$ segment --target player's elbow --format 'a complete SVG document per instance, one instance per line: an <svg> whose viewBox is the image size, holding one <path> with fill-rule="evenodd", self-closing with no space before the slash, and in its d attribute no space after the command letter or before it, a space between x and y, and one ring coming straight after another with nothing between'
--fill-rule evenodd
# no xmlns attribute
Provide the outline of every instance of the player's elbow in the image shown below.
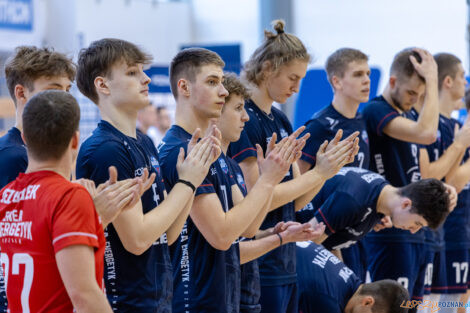
<svg viewBox="0 0 470 313"><path fill-rule="evenodd" d="M421 137L422 139L420 143L425 145L429 145L434 143L437 139L437 132L425 131L421 133Z"/></svg>
<svg viewBox="0 0 470 313"><path fill-rule="evenodd" d="M94 306L93 299L97 298L94 293L101 292L95 282L96 287L91 285L87 288L81 288L77 286L71 286L67 288L67 292L70 298L73 305L77 310L77 312L86 310L86 308L91 308Z"/></svg>
<svg viewBox="0 0 470 313"><path fill-rule="evenodd" d="M249 230L245 231L245 232L241 234L241 236L247 238L251 238L255 237L256 233L257 235L257 230Z"/></svg>
<svg viewBox="0 0 470 313"><path fill-rule="evenodd" d="M213 248L224 251L228 250L232 244L232 242L223 238L219 237L217 237L210 240L208 240L208 241Z"/></svg>
<svg viewBox="0 0 470 313"><path fill-rule="evenodd" d="M150 246L150 244L140 240L129 240L125 241L122 241L124 248L130 253L131 253L135 255L141 255L146 251L147 251Z"/></svg>

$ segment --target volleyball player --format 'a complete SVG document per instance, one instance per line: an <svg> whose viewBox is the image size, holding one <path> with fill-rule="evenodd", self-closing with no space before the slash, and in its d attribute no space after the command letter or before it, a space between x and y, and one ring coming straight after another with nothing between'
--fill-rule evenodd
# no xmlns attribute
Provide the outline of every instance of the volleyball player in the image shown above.
<svg viewBox="0 0 470 313"><path fill-rule="evenodd" d="M77 84L81 92L97 104L102 118L96 130L81 146L77 162L77 176L92 179L97 185L106 179L106 169L110 166L115 166L121 179L139 177L147 171L156 176L155 181L149 190L145 192L135 206L123 212L106 230L107 245L105 252L105 277L107 296L115 312L171 312L172 288L173 274L168 245L173 243L179 235L194 195L194 186L199 184L206 175L210 165L220 151L216 138L206 137L197 144L198 131L190 144L193 148L189 150L185 159L183 151L178 150L175 156L175 169L180 173L180 178L170 194L166 194L157 152L151 140L136 129L137 111L149 105L148 90L149 78L143 71L143 65L150 63L150 57L132 43L117 39L103 39L94 42L80 52L78 63Z"/></svg>
<svg viewBox="0 0 470 313"><path fill-rule="evenodd" d="M295 35L284 33L284 22L275 20L274 27L276 34L265 30L265 40L254 52L244 67L244 76L253 87L251 98L245 105L250 118L246 124L239 141L229 145L229 155L239 163L245 178L248 191L253 187L259 175L255 145L260 145L265 151L272 134L276 133L279 141L293 133L291 124L284 113L272 106L273 102L283 103L298 90L300 82L305 75L310 56L301 41ZM325 167L317 165L311 170L301 175L295 162L281 183L275 189L271 206L277 209L269 212L260 229L265 229L275 226L279 221L295 221L295 211L301 209L310 201L326 180L334 175L342 166L351 161L357 152L357 132L340 142L341 130L326 149L325 143L320 150L327 149L326 154L333 150L346 148L347 152L342 154L345 158L338 158ZM262 312L297 312L296 270L295 261L295 244L286 244L259 258L261 284L261 300Z"/></svg>
<svg viewBox="0 0 470 313"><path fill-rule="evenodd" d="M395 187L401 187L420 179L419 158L419 144L429 145L434 142L436 138L438 123L438 103L437 66L431 54L423 49L414 48L400 51L393 60L390 71L390 78L382 95L370 101L363 110L363 114L368 132L371 155L371 169L382 175ZM369 270L373 281L384 279L394 279L402 283L417 300L421 300L424 289L424 278L426 263L423 230L411 235L410 231L392 228L370 233L366 238L369 258ZM423 108L418 117L410 111L415 103L424 96Z"/></svg>
<svg viewBox="0 0 470 313"><path fill-rule="evenodd" d="M356 158L347 166L353 166L368 169L370 156L369 149L369 142L364 120L358 110L359 104L369 101L370 85L370 69L368 63L368 56L356 49L348 48L341 48L332 53L326 61L325 69L334 94L332 102L318 112L305 124L307 132L314 135L309 138L302 152L302 156L298 162L299 168L302 174L315 165L315 153L324 140L331 140L339 129L343 130L344 136L348 136L356 131L360 131L359 140L359 150ZM358 241L355 245L340 250L343 262L357 274L365 282L367 269L367 255L362 241Z"/></svg>

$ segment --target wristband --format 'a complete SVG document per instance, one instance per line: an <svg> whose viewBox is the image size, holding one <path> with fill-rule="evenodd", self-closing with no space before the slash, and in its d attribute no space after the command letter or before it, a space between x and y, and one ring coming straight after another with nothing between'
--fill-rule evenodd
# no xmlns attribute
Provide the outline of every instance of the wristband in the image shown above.
<svg viewBox="0 0 470 313"><path fill-rule="evenodd" d="M282 236L278 233L275 234L279 237L280 241L280 246L284 245L283 244L283 241Z"/></svg>
<svg viewBox="0 0 470 313"><path fill-rule="evenodd" d="M196 187L190 182L185 180L179 179L178 179L176 183L180 183L184 184L192 189L193 193L196 191Z"/></svg>

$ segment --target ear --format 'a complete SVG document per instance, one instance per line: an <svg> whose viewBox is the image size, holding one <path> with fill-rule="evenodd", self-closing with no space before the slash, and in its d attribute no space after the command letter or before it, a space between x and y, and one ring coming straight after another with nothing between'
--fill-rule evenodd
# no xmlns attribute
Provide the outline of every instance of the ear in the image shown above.
<svg viewBox="0 0 470 313"><path fill-rule="evenodd" d="M17 105L19 104L24 105L28 100L26 93L27 93L26 87L20 84L16 84L18 85L15 85L14 90L15 101Z"/></svg>
<svg viewBox="0 0 470 313"><path fill-rule="evenodd" d="M178 91L178 95L182 95L186 97L189 97L191 93L190 90L189 82L186 79L180 78L177 83Z"/></svg>
<svg viewBox="0 0 470 313"><path fill-rule="evenodd" d="M79 131L76 131L73 135L71 141L71 148L74 150L78 150L79 142Z"/></svg>
<svg viewBox="0 0 470 313"><path fill-rule="evenodd" d="M391 75L389 79L389 84L392 89L395 88L397 77L393 75Z"/></svg>
<svg viewBox="0 0 470 313"><path fill-rule="evenodd" d="M407 197L402 197L401 204L401 208L404 210L410 210L411 208L412 203L411 199L410 199Z"/></svg>
<svg viewBox="0 0 470 313"><path fill-rule="evenodd" d="M331 80L334 90L340 90L342 85L341 86L341 82L339 78L335 75L334 74Z"/></svg>
<svg viewBox="0 0 470 313"><path fill-rule="evenodd" d="M366 295L361 300L361 306L369 308L372 308L375 302L375 300L372 296Z"/></svg>
<svg viewBox="0 0 470 313"><path fill-rule="evenodd" d="M273 71L272 65L271 61L267 60L265 61L264 61L262 65L261 70L263 74L264 79L265 78L271 75Z"/></svg>
<svg viewBox="0 0 470 313"><path fill-rule="evenodd" d="M94 81L94 85L98 94L102 94L109 95L110 93L110 91L108 87L106 78L105 78L101 76L97 76Z"/></svg>
<svg viewBox="0 0 470 313"><path fill-rule="evenodd" d="M443 81L442 86L445 86L447 88L451 88L453 84L453 80L450 76L446 76Z"/></svg>

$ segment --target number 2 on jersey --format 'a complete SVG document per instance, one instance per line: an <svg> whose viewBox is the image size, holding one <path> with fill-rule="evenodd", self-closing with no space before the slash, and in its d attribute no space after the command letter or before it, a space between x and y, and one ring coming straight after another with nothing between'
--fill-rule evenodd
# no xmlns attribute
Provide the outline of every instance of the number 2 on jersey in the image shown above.
<svg viewBox="0 0 470 313"><path fill-rule="evenodd" d="M15 253L13 255L11 267L11 275L20 275L20 264L24 264L24 272L23 287L21 293L21 304L23 313L30 313L29 302L29 296L33 279L34 271L34 265L33 258L29 254L23 253ZM10 274L10 261L6 253L0 253L0 259L3 269L5 285L5 289L8 290L8 281Z"/></svg>

